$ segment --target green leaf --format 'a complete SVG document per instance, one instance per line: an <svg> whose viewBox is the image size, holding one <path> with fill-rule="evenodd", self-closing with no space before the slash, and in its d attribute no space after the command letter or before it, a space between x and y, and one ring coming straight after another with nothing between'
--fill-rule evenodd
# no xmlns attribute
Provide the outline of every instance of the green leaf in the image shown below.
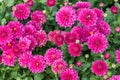
<svg viewBox="0 0 120 80"><path fill-rule="evenodd" d="M44 78L44 74L42 73L38 74L35 74L34 76L34 80L42 80Z"/></svg>
<svg viewBox="0 0 120 80"><path fill-rule="evenodd" d="M13 6L15 1L13 0L4 0L5 4L9 7Z"/></svg>

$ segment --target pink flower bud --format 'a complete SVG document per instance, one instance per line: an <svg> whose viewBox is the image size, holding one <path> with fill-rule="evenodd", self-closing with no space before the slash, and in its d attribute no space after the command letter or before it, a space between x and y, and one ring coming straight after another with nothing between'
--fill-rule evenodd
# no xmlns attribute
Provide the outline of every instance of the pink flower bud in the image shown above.
<svg viewBox="0 0 120 80"><path fill-rule="evenodd" d="M49 7L51 7L55 5L56 4L56 0L47 0L46 5Z"/></svg>
<svg viewBox="0 0 120 80"><path fill-rule="evenodd" d="M104 7L104 3L102 2L100 2L99 5L100 7Z"/></svg>
<svg viewBox="0 0 120 80"><path fill-rule="evenodd" d="M112 6L110 9L112 14L117 14L118 12L118 7L116 6Z"/></svg>
<svg viewBox="0 0 120 80"><path fill-rule="evenodd" d="M105 74L103 77L104 80L107 80L108 78L107 74L106 76Z"/></svg>
<svg viewBox="0 0 120 80"><path fill-rule="evenodd" d="M120 27L116 27L115 30L115 32L120 32Z"/></svg>
<svg viewBox="0 0 120 80"><path fill-rule="evenodd" d="M81 61L77 61L76 64L77 68L78 67L82 66L82 62Z"/></svg>
<svg viewBox="0 0 120 80"><path fill-rule="evenodd" d="M111 57L110 53L105 53L104 55L104 59L106 59L106 60L110 59L110 55Z"/></svg>

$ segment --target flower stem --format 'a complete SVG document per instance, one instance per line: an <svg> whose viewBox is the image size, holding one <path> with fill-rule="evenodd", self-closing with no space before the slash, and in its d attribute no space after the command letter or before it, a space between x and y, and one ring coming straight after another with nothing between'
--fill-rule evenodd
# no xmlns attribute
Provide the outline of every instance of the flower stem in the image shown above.
<svg viewBox="0 0 120 80"><path fill-rule="evenodd" d="M55 74L55 79L58 80L59 80L57 76L57 74Z"/></svg>

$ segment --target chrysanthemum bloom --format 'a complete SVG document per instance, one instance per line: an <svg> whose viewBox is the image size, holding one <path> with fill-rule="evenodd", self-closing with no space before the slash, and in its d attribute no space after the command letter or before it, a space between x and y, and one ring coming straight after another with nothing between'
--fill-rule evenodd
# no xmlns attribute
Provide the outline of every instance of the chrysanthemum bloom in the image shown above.
<svg viewBox="0 0 120 80"><path fill-rule="evenodd" d="M29 6L33 6L34 2L34 0L23 0L25 4L27 4Z"/></svg>
<svg viewBox="0 0 120 80"><path fill-rule="evenodd" d="M60 34L60 30L53 30L55 31L50 31L48 34L48 40L54 42L55 42L55 36Z"/></svg>
<svg viewBox="0 0 120 80"><path fill-rule="evenodd" d="M98 20L103 20L104 16L104 12L98 8L93 8L93 11L97 14Z"/></svg>
<svg viewBox="0 0 120 80"><path fill-rule="evenodd" d="M62 53L62 51L56 48L49 48L46 52L44 58L45 56L46 64L48 65L52 65L53 62L58 59L62 59L63 58Z"/></svg>
<svg viewBox="0 0 120 80"><path fill-rule="evenodd" d="M29 50L35 50L33 49L37 46L37 42L35 38L31 35L27 35L26 37L31 41L29 48Z"/></svg>
<svg viewBox="0 0 120 80"><path fill-rule="evenodd" d="M32 25L25 25L24 30L24 35L32 35L37 31L35 27Z"/></svg>
<svg viewBox="0 0 120 80"><path fill-rule="evenodd" d="M91 3L89 2L76 2L75 6L78 8L91 8Z"/></svg>
<svg viewBox="0 0 120 80"><path fill-rule="evenodd" d="M65 42L68 44L72 43L73 42L74 42L79 39L77 36L77 34L75 33L68 32L67 34L66 32L65 38Z"/></svg>
<svg viewBox="0 0 120 80"><path fill-rule="evenodd" d="M5 65L10 66L14 66L15 60L16 60L16 56L12 50L7 50L9 51L4 51L2 55L2 61Z"/></svg>
<svg viewBox="0 0 120 80"><path fill-rule="evenodd" d="M56 0L47 0L46 3L47 6L50 7L54 6L56 4Z"/></svg>
<svg viewBox="0 0 120 80"><path fill-rule="evenodd" d="M26 51L28 49L29 49L31 42L27 37L21 37L19 41L18 46L21 50Z"/></svg>
<svg viewBox="0 0 120 80"><path fill-rule="evenodd" d="M12 38L13 38L12 31L8 26L0 26L0 44L5 44L11 42Z"/></svg>
<svg viewBox="0 0 120 80"><path fill-rule="evenodd" d="M60 74L60 80L78 80L79 78L77 71L73 70L75 69L68 69L70 68L67 69L63 72Z"/></svg>
<svg viewBox="0 0 120 80"><path fill-rule="evenodd" d="M120 75L114 75L109 79L112 80L120 80Z"/></svg>
<svg viewBox="0 0 120 80"><path fill-rule="evenodd" d="M91 9L83 9L79 12L78 17L78 22L79 20L81 24L82 22L82 25L86 27L90 27L96 25L96 23L98 19L97 14Z"/></svg>
<svg viewBox="0 0 120 80"><path fill-rule="evenodd" d="M98 76L102 76L106 74L108 70L108 66L107 63L101 60L97 60L93 62L92 65L91 69L93 73L94 73Z"/></svg>
<svg viewBox="0 0 120 80"><path fill-rule="evenodd" d="M31 53L31 51L27 51L21 55L18 59L19 65L24 68L26 68L28 64L29 63L32 56Z"/></svg>
<svg viewBox="0 0 120 80"><path fill-rule="evenodd" d="M92 35L88 38L87 44L89 49L91 49L92 52L96 53L96 54L100 52L100 53L104 52L107 48L108 42L107 38L102 34L100 33L96 33Z"/></svg>
<svg viewBox="0 0 120 80"><path fill-rule="evenodd" d="M82 45L80 44L78 44L74 42L75 43L70 43L68 46L68 50L71 56L75 57L80 56L82 49Z"/></svg>
<svg viewBox="0 0 120 80"><path fill-rule="evenodd" d="M116 50L116 60L120 65L120 49L118 50Z"/></svg>
<svg viewBox="0 0 120 80"><path fill-rule="evenodd" d="M118 7L116 6L112 6L110 9L112 14L117 14L118 12Z"/></svg>
<svg viewBox="0 0 120 80"><path fill-rule="evenodd" d="M41 24L41 25L45 23L46 21L46 16L42 11L38 10L34 11L31 15L31 19Z"/></svg>
<svg viewBox="0 0 120 80"><path fill-rule="evenodd" d="M9 26L12 30L14 38L20 38L21 37L23 33L23 28L22 30L23 26L19 21L11 21L6 25Z"/></svg>
<svg viewBox="0 0 120 80"><path fill-rule="evenodd" d="M59 34L55 36L55 45L56 43L59 47L63 45L64 43L64 37L60 34Z"/></svg>
<svg viewBox="0 0 120 80"><path fill-rule="evenodd" d="M32 57L30 62L28 63L28 67L32 73L40 73L44 71L46 67L45 61L43 56L39 55L36 55Z"/></svg>
<svg viewBox="0 0 120 80"><path fill-rule="evenodd" d="M57 59L59 60L55 60L52 65L51 68L52 66L52 71L55 73L60 73L64 71L67 67L67 63L62 59Z"/></svg>
<svg viewBox="0 0 120 80"><path fill-rule="evenodd" d="M44 46L45 46L46 43L48 39L47 40L47 35L45 31L43 30L39 30L41 31L37 31L34 35L34 36L37 41L37 43L39 47Z"/></svg>
<svg viewBox="0 0 120 80"><path fill-rule="evenodd" d="M65 6L61 8L56 14L56 20L58 24L62 27L66 27L64 28L69 27L73 27L71 26L75 23L76 19L76 15L75 11L72 6Z"/></svg>
<svg viewBox="0 0 120 80"><path fill-rule="evenodd" d="M30 8L25 4L21 3L22 4L16 4L18 5L14 6L13 11L12 13L14 17L20 20L27 19L29 16L30 12Z"/></svg>
<svg viewBox="0 0 120 80"><path fill-rule="evenodd" d="M111 29L108 23L104 21L98 21L98 23L93 27L96 27L99 32L107 36L110 35Z"/></svg>
<svg viewBox="0 0 120 80"><path fill-rule="evenodd" d="M32 20L31 20L29 21L28 21L26 25L32 25L37 29L35 30L40 30L41 28L41 24L36 21Z"/></svg>

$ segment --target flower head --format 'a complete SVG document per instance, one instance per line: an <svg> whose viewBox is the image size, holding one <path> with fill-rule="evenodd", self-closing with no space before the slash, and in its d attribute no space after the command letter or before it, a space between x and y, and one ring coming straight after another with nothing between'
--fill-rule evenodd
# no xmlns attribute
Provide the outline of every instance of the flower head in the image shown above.
<svg viewBox="0 0 120 80"><path fill-rule="evenodd" d="M104 16L104 12L98 8L93 8L93 11L97 14L98 20L103 20Z"/></svg>
<svg viewBox="0 0 120 80"><path fill-rule="evenodd" d="M116 6L112 6L110 9L112 14L117 14L118 12L118 7Z"/></svg>
<svg viewBox="0 0 120 80"><path fill-rule="evenodd" d="M120 80L120 75L114 75L109 79L112 80Z"/></svg>
<svg viewBox="0 0 120 80"><path fill-rule="evenodd" d="M76 2L75 6L78 8L91 8L91 3L89 2Z"/></svg>
<svg viewBox="0 0 120 80"><path fill-rule="evenodd" d="M64 43L64 38L61 34L57 34L59 35L56 35L54 41L55 39L55 44L59 45L57 46L62 46Z"/></svg>
<svg viewBox="0 0 120 80"><path fill-rule="evenodd" d="M49 7L51 7L55 5L56 4L56 0L47 0L46 5Z"/></svg>
<svg viewBox="0 0 120 80"><path fill-rule="evenodd" d="M98 76L102 76L106 74L108 70L108 66L107 63L101 60L97 60L93 62L92 65L91 69L93 73L94 73Z"/></svg>
<svg viewBox="0 0 120 80"><path fill-rule="evenodd" d="M61 8L56 14L56 20L58 24L62 27L66 27L64 28L69 27L73 27L71 26L75 23L76 19L76 15L75 11L72 6L65 6Z"/></svg>
<svg viewBox="0 0 120 80"><path fill-rule="evenodd" d="M120 49L118 50L116 50L116 60L120 65Z"/></svg>

